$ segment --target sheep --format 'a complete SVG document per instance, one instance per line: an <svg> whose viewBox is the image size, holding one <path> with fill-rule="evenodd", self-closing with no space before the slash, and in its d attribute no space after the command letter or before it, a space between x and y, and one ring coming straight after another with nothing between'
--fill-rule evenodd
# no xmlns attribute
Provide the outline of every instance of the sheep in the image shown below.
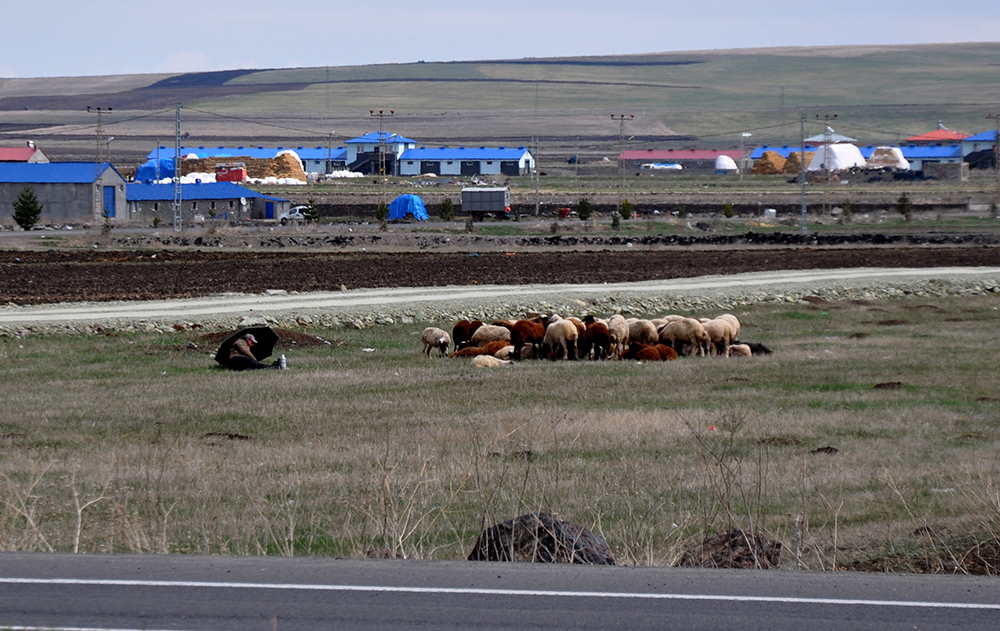
<svg viewBox="0 0 1000 631"><path fill-rule="evenodd" d="M469 345L469 343L474 332L484 324L481 321L477 320L471 322L463 319L458 321L453 327L452 338L457 351Z"/></svg>
<svg viewBox="0 0 1000 631"><path fill-rule="evenodd" d="M469 346L452 353L449 357L454 358L472 357L480 355L493 355L509 344L505 341L499 339L498 341L490 342L480 347L476 346Z"/></svg>
<svg viewBox="0 0 1000 631"><path fill-rule="evenodd" d="M638 319L630 320L629 333L629 342L638 342L646 345L658 342L658 333L654 324L648 320Z"/></svg>
<svg viewBox="0 0 1000 631"><path fill-rule="evenodd" d="M531 359L535 358L535 344L528 342L523 345L519 354L520 359ZM514 358L517 358L518 356L515 350Z"/></svg>
<svg viewBox="0 0 1000 631"><path fill-rule="evenodd" d="M733 339L731 323L726 320L714 319L703 323L704 328L709 337L709 348L712 354L722 356L728 356L728 349Z"/></svg>
<svg viewBox="0 0 1000 631"><path fill-rule="evenodd" d="M768 355L772 353L772 350L765 345L761 343L749 342L742 342L734 339L733 344L744 344L750 347L752 355Z"/></svg>
<svg viewBox="0 0 1000 631"><path fill-rule="evenodd" d="M594 320L591 316L591 321L586 327L584 334L578 338L578 355L581 359L589 357L593 351L593 360L600 360L607 359L610 345L610 335L606 323Z"/></svg>
<svg viewBox="0 0 1000 631"><path fill-rule="evenodd" d="M576 359L577 350L576 345L579 335L576 325L568 320L561 320L550 323L546 330L543 340L543 353L547 356L551 353L557 354L559 358Z"/></svg>
<svg viewBox="0 0 1000 631"><path fill-rule="evenodd" d="M472 366L479 368L485 368L509 366L513 363L512 361L499 359L490 355L480 355L472 358Z"/></svg>
<svg viewBox="0 0 1000 631"><path fill-rule="evenodd" d="M662 344L646 344L631 342L624 358L629 359L634 359L640 361L671 361L676 359L677 355L673 348Z"/></svg>
<svg viewBox="0 0 1000 631"><path fill-rule="evenodd" d="M611 356L619 358L622 356L629 341L629 327L627 322L624 317L619 314L615 314L608 319L607 323L610 339L610 347L609 352Z"/></svg>
<svg viewBox="0 0 1000 631"><path fill-rule="evenodd" d="M678 355L698 354L707 346L709 338L704 326L696 320L688 318L687 319L670 322L661 329L659 336L660 343L670 346L676 351Z"/></svg>
<svg viewBox="0 0 1000 631"><path fill-rule="evenodd" d="M750 346L746 344L733 344L728 347L728 357L751 357L752 354Z"/></svg>
<svg viewBox="0 0 1000 631"><path fill-rule="evenodd" d="M524 319L516 321L510 331L510 341L514 348L514 359L527 359L524 355L524 347L528 344L534 345L541 344L544 338L545 332L545 324L541 318L534 318L530 319Z"/></svg>
<svg viewBox="0 0 1000 631"><path fill-rule="evenodd" d="M482 346L490 342L497 341L501 341L510 342L511 334L510 330L502 326L487 325L483 325L474 332L471 339L471 346Z"/></svg>
<svg viewBox="0 0 1000 631"><path fill-rule="evenodd" d="M511 345L507 345L494 353L494 356L500 359L507 360L512 357L515 348Z"/></svg>
<svg viewBox="0 0 1000 631"><path fill-rule="evenodd" d="M437 348L440 352L441 357L445 356L451 340L447 332L439 328L433 327L426 327L422 334L423 352L429 357L432 349Z"/></svg>
<svg viewBox="0 0 1000 631"><path fill-rule="evenodd" d="M731 325L733 332L731 339L734 340L738 339L741 332L741 325L737 317L731 314L724 314L717 317L716 319L726 320Z"/></svg>

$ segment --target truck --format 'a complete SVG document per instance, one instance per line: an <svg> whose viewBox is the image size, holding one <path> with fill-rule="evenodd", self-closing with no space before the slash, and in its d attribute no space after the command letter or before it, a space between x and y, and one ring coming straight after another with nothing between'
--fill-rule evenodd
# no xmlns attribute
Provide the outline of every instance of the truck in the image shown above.
<svg viewBox="0 0 1000 631"><path fill-rule="evenodd" d="M497 220L511 219L510 192L508 187L471 187L462 189L462 203L461 208L462 212L471 215L474 221L481 221L488 215L493 215Z"/></svg>

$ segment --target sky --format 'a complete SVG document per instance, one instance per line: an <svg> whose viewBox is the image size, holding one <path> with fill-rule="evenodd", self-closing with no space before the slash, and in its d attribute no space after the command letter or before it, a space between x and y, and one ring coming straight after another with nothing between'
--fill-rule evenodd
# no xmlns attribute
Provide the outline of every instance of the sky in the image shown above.
<svg viewBox="0 0 1000 631"><path fill-rule="evenodd" d="M364 2L277 0L241 0L237 2L152 1L140 2L116 0L88 3L77 0L10 0L3 12L4 35L0 40L0 78L18 78L188 72L239 69L344 66L368 64L630 54L717 49L787 46L903 44L1000 41L1000 10L988 1L943 3L939 0L818 2L778 0L762 2L699 0L680 2L652 0L624 4L597 0L503 0L491 3L453 0L422 2L391 0Z"/></svg>

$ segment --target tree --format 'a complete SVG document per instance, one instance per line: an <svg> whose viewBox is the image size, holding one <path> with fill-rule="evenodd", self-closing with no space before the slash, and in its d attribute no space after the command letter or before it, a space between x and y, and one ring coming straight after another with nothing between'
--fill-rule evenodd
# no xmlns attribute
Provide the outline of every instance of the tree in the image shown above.
<svg viewBox="0 0 1000 631"><path fill-rule="evenodd" d="M593 215L593 207L590 201L585 196L579 199L577 206L578 217L582 220L586 221Z"/></svg>
<svg viewBox="0 0 1000 631"><path fill-rule="evenodd" d="M725 218L729 219L734 217L735 213L734 208L732 203L727 202L724 206L723 210L723 214Z"/></svg>
<svg viewBox="0 0 1000 631"><path fill-rule="evenodd" d="M445 198L442 202L438 214L440 219L446 221L450 221L454 219L454 204L450 198Z"/></svg>
<svg viewBox="0 0 1000 631"><path fill-rule="evenodd" d="M25 231L29 231L36 225L39 220L43 207L39 202L33 188L29 186L25 186L21 191L17 199L13 204L14 211L13 216L14 221Z"/></svg>
<svg viewBox="0 0 1000 631"><path fill-rule="evenodd" d="M308 198L306 207L301 210L302 215L307 224L318 222L320 218L320 212L313 198Z"/></svg>
<svg viewBox="0 0 1000 631"><path fill-rule="evenodd" d="M627 199L623 199L618 209L618 212L622 219L630 219L633 214L633 205Z"/></svg>
<svg viewBox="0 0 1000 631"><path fill-rule="evenodd" d="M912 203L904 191L897 200L897 209L904 217L907 222L912 221Z"/></svg>
<svg viewBox="0 0 1000 631"><path fill-rule="evenodd" d="M384 232L387 228L387 222L389 215L389 207L387 203L383 201L378 204L376 214L376 218L379 223L379 230Z"/></svg>
<svg viewBox="0 0 1000 631"><path fill-rule="evenodd" d="M677 206L677 216L682 219L687 218L688 214L685 205L681 204Z"/></svg>

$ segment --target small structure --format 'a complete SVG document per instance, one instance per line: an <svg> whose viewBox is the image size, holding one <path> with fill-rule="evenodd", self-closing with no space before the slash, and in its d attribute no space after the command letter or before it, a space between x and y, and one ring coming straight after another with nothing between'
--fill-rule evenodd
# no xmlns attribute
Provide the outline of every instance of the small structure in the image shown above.
<svg viewBox="0 0 1000 631"><path fill-rule="evenodd" d="M738 171L738 167L735 161L730 157L726 155L721 155L716 158L715 165L715 174L726 174Z"/></svg>
<svg viewBox="0 0 1000 631"><path fill-rule="evenodd" d="M995 147L997 143L997 133L995 129L965 138L961 144L962 150L961 150L964 160L969 163L970 168L985 169L994 168L995 164Z"/></svg>
<svg viewBox="0 0 1000 631"><path fill-rule="evenodd" d="M247 170L245 164L241 162L237 162L229 164L216 164L215 173L216 182L243 182L247 180Z"/></svg>
<svg viewBox="0 0 1000 631"><path fill-rule="evenodd" d="M47 163L50 161L41 150L36 147L32 141L27 141L25 147L0 147L0 162L23 163Z"/></svg>
<svg viewBox="0 0 1000 631"><path fill-rule="evenodd" d="M43 208L39 224L96 224L104 220L104 216L116 223L128 218L119 217L119 211L125 207L126 195L125 179L110 163L67 162L59 163L0 163L0 223L8 225L13 223L13 204L23 188L30 185Z"/></svg>
<svg viewBox="0 0 1000 631"><path fill-rule="evenodd" d="M183 223L197 222L209 217L231 220L276 220L279 215L289 210L289 201L259 193L233 182L215 182L217 183L181 184L181 218ZM127 187L127 200L130 219L144 223L157 221L168 224L173 222L174 184L163 184L130 183Z"/></svg>
<svg viewBox="0 0 1000 631"><path fill-rule="evenodd" d="M424 202L419 196L411 194L405 194L398 197L389 204L389 220L404 220L408 214L413 216L417 221L426 221L429 217Z"/></svg>
<svg viewBox="0 0 1000 631"><path fill-rule="evenodd" d="M528 173L534 166L534 158L523 145L516 148L482 146L478 148L448 148L444 147L432 148L423 147L406 149L400 157L399 175L412 176L432 174L461 176L496 175L518 176Z"/></svg>

